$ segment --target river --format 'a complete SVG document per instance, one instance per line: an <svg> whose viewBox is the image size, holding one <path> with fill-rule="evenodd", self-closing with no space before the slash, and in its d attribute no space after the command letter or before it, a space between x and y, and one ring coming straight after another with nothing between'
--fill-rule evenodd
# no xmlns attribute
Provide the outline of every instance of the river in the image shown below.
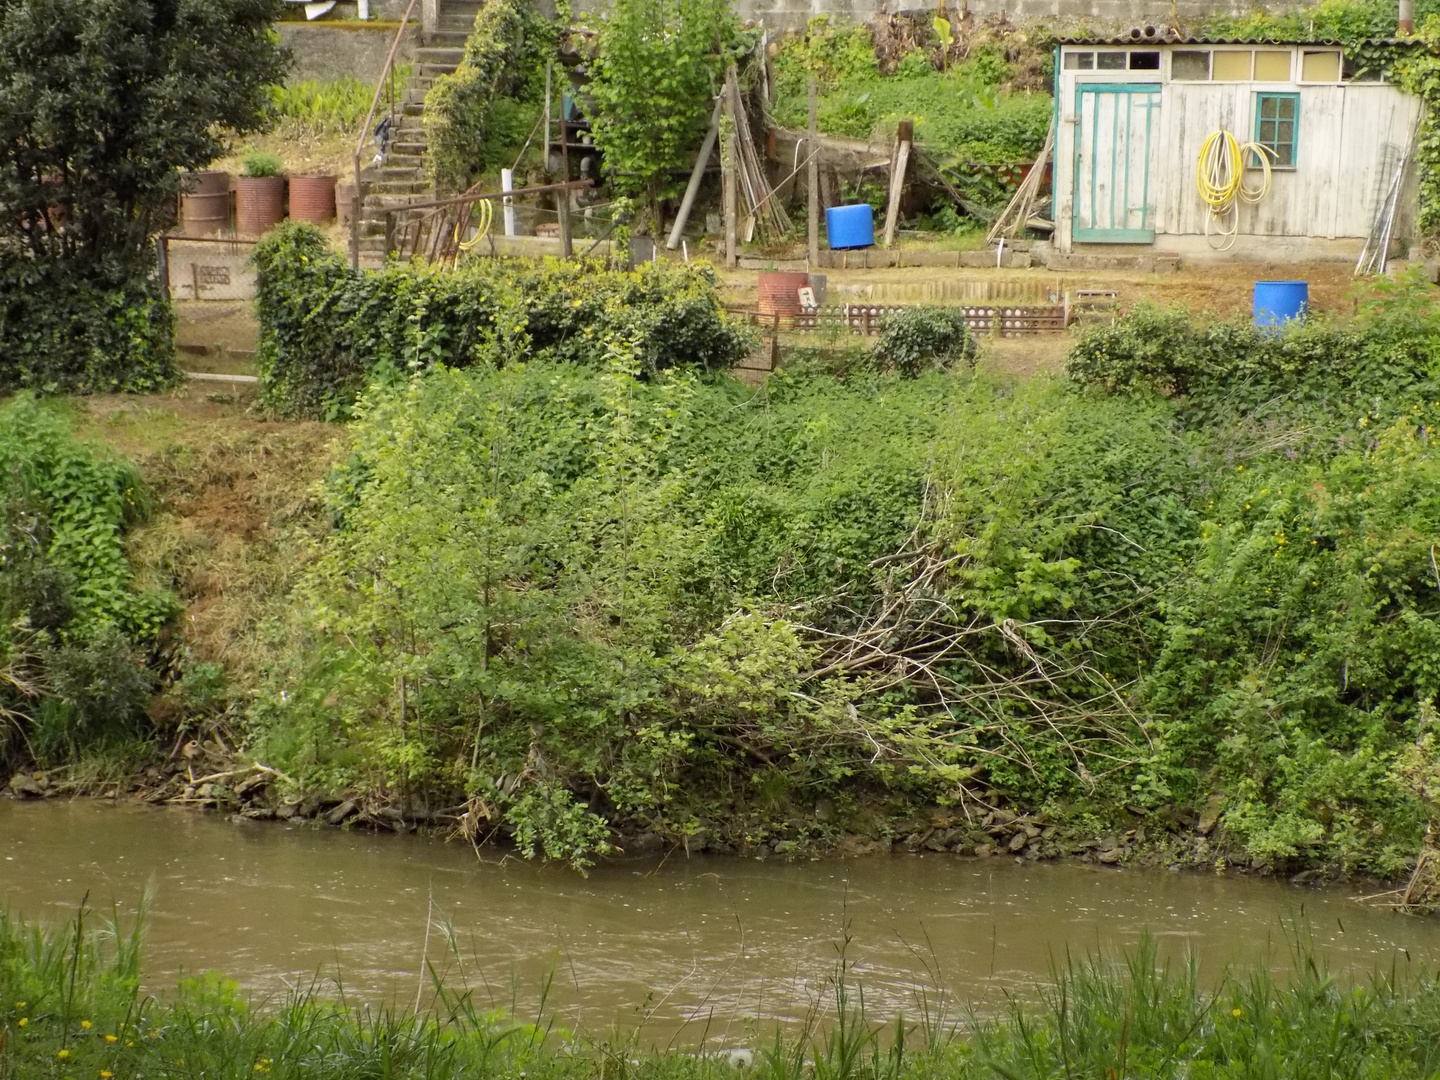
<svg viewBox="0 0 1440 1080"><path fill-rule="evenodd" d="M1361 977L1377 968L1440 967L1440 920L1403 916L1355 904L1349 888L1305 889L1255 877L968 859L945 855L792 862L682 856L602 865L588 875L496 855L481 862L468 847L424 837L353 833L119 803L0 800L0 904L28 917L67 918L88 892L92 907L129 909L149 889L146 979L162 992L181 971L217 970L242 981L258 999L283 993L287 981L340 977L348 994L414 1004L423 957L497 1006L533 1010L547 971L554 974L550 1003L564 1026L591 1031L638 1026L651 1039L740 1041L751 1022L792 1021L824 998L843 942L873 1016L915 1011L920 993L987 1008L1009 991L1028 994L1064 956L1131 947L1148 932L1170 960L1193 952L1210 981L1227 965L1267 960L1280 969L1290 965L1289 936L1298 921L1337 974Z"/></svg>

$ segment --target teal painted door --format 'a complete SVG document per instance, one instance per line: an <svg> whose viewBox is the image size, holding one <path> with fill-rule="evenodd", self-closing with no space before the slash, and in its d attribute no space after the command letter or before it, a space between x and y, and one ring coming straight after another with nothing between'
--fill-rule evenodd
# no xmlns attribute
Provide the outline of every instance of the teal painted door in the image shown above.
<svg viewBox="0 0 1440 1080"><path fill-rule="evenodd" d="M1154 84L1082 84L1077 87L1077 123L1075 153L1072 239L1077 242L1104 243L1151 243L1155 237L1152 183L1152 164L1158 138L1160 87Z"/></svg>

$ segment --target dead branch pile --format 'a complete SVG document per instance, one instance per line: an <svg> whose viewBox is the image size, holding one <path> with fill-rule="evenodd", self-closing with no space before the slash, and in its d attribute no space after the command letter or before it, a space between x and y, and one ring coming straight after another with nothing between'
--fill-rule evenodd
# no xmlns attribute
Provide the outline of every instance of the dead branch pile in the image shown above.
<svg viewBox="0 0 1440 1080"><path fill-rule="evenodd" d="M998 621L965 610L955 598L957 574L969 557L956 553L944 539L931 537L925 516L900 549L869 564L882 586L863 609L854 609L848 596L829 597L825 619L810 623L799 608L790 615L820 657L808 679L850 678L870 697L905 686L924 704L924 736L899 748L891 735L866 734L878 752L927 756L926 744L948 749L963 748L978 765L1003 761L1033 773L1039 770L1031 749L1040 741L1062 747L1074 776L1087 788L1101 779L1091 771L1100 763L1102 775L1131 766L1143 757L1148 737L1117 686L1105 677L1084 647L1063 651L1052 642L1082 643L1099 629L1128 620L1134 607L1102 619L1078 620ZM957 796L973 799L975 791L961 786Z"/></svg>

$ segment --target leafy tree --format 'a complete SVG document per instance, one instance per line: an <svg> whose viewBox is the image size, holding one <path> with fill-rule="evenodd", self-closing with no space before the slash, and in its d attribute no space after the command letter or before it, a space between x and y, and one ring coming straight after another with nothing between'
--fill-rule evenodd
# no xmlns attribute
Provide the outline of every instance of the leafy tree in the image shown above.
<svg viewBox="0 0 1440 1080"><path fill-rule="evenodd" d="M222 133L257 131L267 120L272 87L283 75L286 59L269 26L279 14L280 0L0 0L0 263L0 385L118 387L157 383L169 375L168 338L168 316L153 285L152 240L169 219L180 184L179 170L203 167L223 152ZM145 312L136 325L116 327L116 319L137 308Z"/></svg>
<svg viewBox="0 0 1440 1080"><path fill-rule="evenodd" d="M739 42L739 24L727 0L617 0L602 18L589 90L594 104L593 136L604 155L611 184L622 194L646 194L658 230L659 200L673 193L677 173L687 165L686 153L700 142L722 82L727 56Z"/></svg>

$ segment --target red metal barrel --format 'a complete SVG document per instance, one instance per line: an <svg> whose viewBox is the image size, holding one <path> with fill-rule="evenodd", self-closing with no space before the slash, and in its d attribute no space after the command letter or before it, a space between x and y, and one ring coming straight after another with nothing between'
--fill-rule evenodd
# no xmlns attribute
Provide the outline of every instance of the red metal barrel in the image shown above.
<svg viewBox="0 0 1440 1080"><path fill-rule="evenodd" d="M764 271L759 274L758 285L758 311L763 314L797 315L802 312L799 290L809 285L809 275L805 272Z"/></svg>
<svg viewBox="0 0 1440 1080"><path fill-rule="evenodd" d="M337 191L336 180L333 175L292 175L289 179L289 215L291 219L315 223L325 223L335 218L337 207Z"/></svg>
<svg viewBox="0 0 1440 1080"><path fill-rule="evenodd" d="M281 176L271 177L254 177L240 176L236 182L236 228L239 233L247 235L261 235L285 217L285 178Z"/></svg>

